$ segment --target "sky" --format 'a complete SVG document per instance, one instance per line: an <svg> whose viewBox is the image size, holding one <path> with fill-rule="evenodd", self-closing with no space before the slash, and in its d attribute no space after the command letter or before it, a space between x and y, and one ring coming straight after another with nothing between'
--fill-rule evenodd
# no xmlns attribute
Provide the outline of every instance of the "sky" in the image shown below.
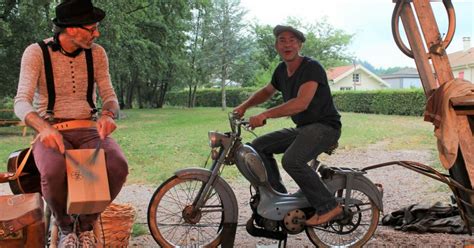
<svg viewBox="0 0 474 248"><path fill-rule="evenodd" d="M264 0L241 0L241 5L247 12L246 21L272 25L285 24L288 17L297 17L304 23L313 23L324 18L334 27L343 30L347 33L355 35L348 50L359 59L368 62L377 68L385 68L398 66L402 67L406 66L415 67L414 60L406 56L399 50L394 41L391 30L391 18L395 3L391 0ZM452 0L456 15L456 31L450 46L446 52L451 53L463 49L463 37L471 37L471 47L474 47L474 0ZM447 33L448 27L448 17L442 2L432 2L432 6L438 25L441 34ZM405 34L401 32L401 37L406 41ZM404 41L408 48L408 42Z"/></svg>

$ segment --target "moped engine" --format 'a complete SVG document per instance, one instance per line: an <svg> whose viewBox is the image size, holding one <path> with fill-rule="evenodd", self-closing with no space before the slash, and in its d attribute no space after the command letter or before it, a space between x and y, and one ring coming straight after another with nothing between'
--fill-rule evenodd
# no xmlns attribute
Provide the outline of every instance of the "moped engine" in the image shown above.
<svg viewBox="0 0 474 248"><path fill-rule="evenodd" d="M305 224L306 216L305 214L302 210L296 209L287 213L283 220L283 224L288 233L293 234L297 234L301 232L305 229Z"/></svg>
<svg viewBox="0 0 474 248"><path fill-rule="evenodd" d="M266 219L257 214L257 207L259 203L260 197L258 192L250 198L250 206L253 212L252 217L247 221L246 228L247 232L253 236L258 237L264 237L279 240L283 240L287 238L287 233L281 230L279 222L277 221Z"/></svg>

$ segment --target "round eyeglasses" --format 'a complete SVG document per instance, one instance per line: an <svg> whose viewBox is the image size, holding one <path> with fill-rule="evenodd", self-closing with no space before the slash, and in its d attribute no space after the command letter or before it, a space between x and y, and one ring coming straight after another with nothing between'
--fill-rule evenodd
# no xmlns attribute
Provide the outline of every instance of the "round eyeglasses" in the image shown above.
<svg viewBox="0 0 474 248"><path fill-rule="evenodd" d="M98 31L98 26L95 26L91 28L87 28L83 26L76 26L79 28L87 31L91 34L89 35L93 35L94 33L94 32Z"/></svg>

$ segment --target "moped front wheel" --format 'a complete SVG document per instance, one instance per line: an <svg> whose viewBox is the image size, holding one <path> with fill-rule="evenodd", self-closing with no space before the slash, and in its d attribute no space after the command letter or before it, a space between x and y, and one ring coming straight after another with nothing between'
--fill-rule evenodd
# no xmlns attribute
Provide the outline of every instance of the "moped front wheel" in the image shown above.
<svg viewBox="0 0 474 248"><path fill-rule="evenodd" d="M224 213L226 209L225 203L222 199L224 193L212 186L206 197L204 205L199 209L195 209L193 205L198 193L205 182L201 177L194 176L183 178L173 176L161 185L155 192L150 202L147 215L149 228L152 235L156 242L162 247L216 247L221 243L223 227Z"/></svg>
<svg viewBox="0 0 474 248"><path fill-rule="evenodd" d="M340 189L336 191L336 199L344 206L346 206L344 214L325 224L313 227L307 227L306 232L308 237L312 243L318 247L362 247L371 238L377 227L379 221L380 211L374 202L370 199L368 195L363 192L356 189L351 190L350 199L346 199L346 189Z"/></svg>

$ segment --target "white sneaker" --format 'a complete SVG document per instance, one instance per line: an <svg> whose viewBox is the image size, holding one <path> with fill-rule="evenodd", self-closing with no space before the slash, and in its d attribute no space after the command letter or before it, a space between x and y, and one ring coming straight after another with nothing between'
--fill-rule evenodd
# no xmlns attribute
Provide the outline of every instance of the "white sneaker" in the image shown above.
<svg viewBox="0 0 474 248"><path fill-rule="evenodd" d="M97 239L94 234L93 231L86 231L79 234L79 247L86 248L93 248L97 247Z"/></svg>
<svg viewBox="0 0 474 248"><path fill-rule="evenodd" d="M77 235L73 232L66 234L64 234L60 232L60 237L59 241L58 248L78 248L79 246L79 241Z"/></svg>

